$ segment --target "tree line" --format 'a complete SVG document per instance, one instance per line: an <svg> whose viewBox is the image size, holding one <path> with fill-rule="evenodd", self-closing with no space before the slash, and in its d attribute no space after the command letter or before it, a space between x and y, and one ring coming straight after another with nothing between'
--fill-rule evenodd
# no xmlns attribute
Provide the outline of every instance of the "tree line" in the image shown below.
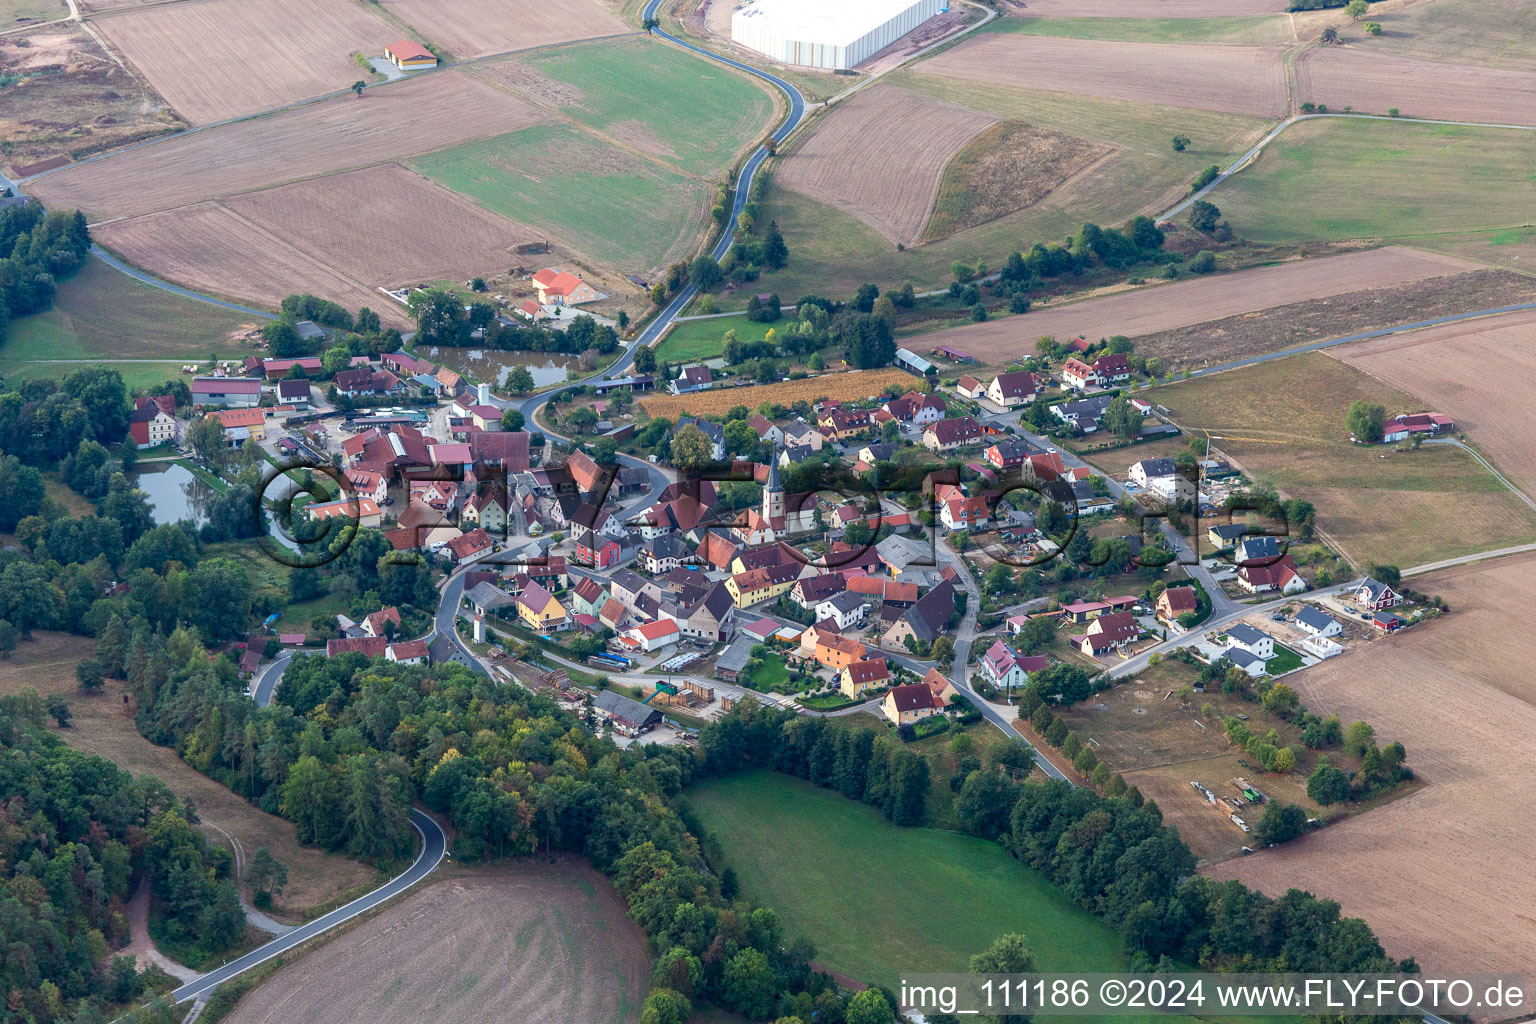
<svg viewBox="0 0 1536 1024"><path fill-rule="evenodd" d="M71 276L82 266L89 253L91 241L85 217L80 211L45 211L41 205L34 202L8 206L0 211L0 344L7 338L10 319L48 310L52 305L58 280Z"/></svg>

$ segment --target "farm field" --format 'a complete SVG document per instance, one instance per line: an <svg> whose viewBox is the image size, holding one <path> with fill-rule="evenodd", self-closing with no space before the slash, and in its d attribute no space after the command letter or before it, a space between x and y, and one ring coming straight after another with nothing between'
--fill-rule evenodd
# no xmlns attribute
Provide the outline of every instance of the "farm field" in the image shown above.
<svg viewBox="0 0 1536 1024"><path fill-rule="evenodd" d="M707 214L704 182L667 170L655 163L561 124L537 127L415 158L410 167L495 213L549 233L590 258L612 265L625 273L653 274L689 252Z"/></svg>
<svg viewBox="0 0 1536 1024"><path fill-rule="evenodd" d="M1251 16L1284 12L1288 0L1028 0L1027 11L1031 16L1050 18L1062 17L1095 18L1209 18Z"/></svg>
<svg viewBox="0 0 1536 1024"><path fill-rule="evenodd" d="M118 63L79 25L58 24L0 37L0 80L7 80L4 103L0 105L0 153L13 176L20 177L90 154L178 129L184 125L154 92Z"/></svg>
<svg viewBox="0 0 1536 1024"><path fill-rule="evenodd" d="M632 27L608 10L590 0L557 0L553 3L530 0L464 0L449 5L428 0L383 0L382 8L458 59L475 57L633 31Z"/></svg>
<svg viewBox="0 0 1536 1024"><path fill-rule="evenodd" d="M349 96L193 134L58 172L30 183L28 189L48 204L82 208L93 222L190 205L208 199L400 158L515 130L543 119L544 114L523 101L469 75L449 71L416 80L373 87L362 101Z"/></svg>
<svg viewBox="0 0 1536 1024"><path fill-rule="evenodd" d="M185 286L208 293L276 308L284 297L295 292L310 292L334 300L353 310L365 305L376 310L384 320L404 323L404 312L377 292L337 272L218 204L209 202L99 226L93 230L98 242L129 262Z"/></svg>
<svg viewBox="0 0 1536 1024"><path fill-rule="evenodd" d="M850 371L771 384L715 389L683 396L648 394L638 400L649 416L675 419L680 415L708 416L721 414L738 405L753 409L766 400L788 406L801 399L809 401L825 397L846 400L862 399L881 392L888 386L907 388L913 386L916 377L897 369Z"/></svg>
<svg viewBox="0 0 1536 1024"><path fill-rule="evenodd" d="M759 138L772 117L775 101L755 81L715 63L645 37L543 50L485 68L487 73L541 101L561 108L572 118L624 146L665 161L692 175L714 175L731 164L742 149Z"/></svg>
<svg viewBox="0 0 1536 1024"><path fill-rule="evenodd" d="M1332 111L1351 106L1357 111L1384 114L1395 108L1406 117L1536 125L1536 72L1485 68L1371 52L1360 47L1322 47L1305 51L1297 60L1297 100L1325 103Z"/></svg>
<svg viewBox="0 0 1536 1024"><path fill-rule="evenodd" d="M1032 352L1034 339L1048 334L1061 340L1080 336L1095 340L1113 335L1140 336L1284 305L1373 287L1421 280L1477 270L1478 263L1396 245L1377 249L1320 258L1300 260L1175 283L1159 284L1074 303L1044 307L1019 316L998 317L984 323L927 333L916 342L924 351L938 345L953 346L987 362L1001 362Z"/></svg>
<svg viewBox="0 0 1536 1024"><path fill-rule="evenodd" d="M266 0L256 5L235 0L201 0L197 2L146 7L102 18L94 22L182 116L197 125L278 107L287 103L348 88L357 78L367 78L350 54L382 55L383 47L400 37L400 30L359 3L336 3L323 0Z"/></svg>
<svg viewBox="0 0 1536 1024"><path fill-rule="evenodd" d="M1005 18L994 23L996 32L1092 39L1109 41L1214 43L1260 45L1288 44L1293 41L1290 17L1282 15L1260 15L1227 17L1181 17L1172 15L1160 17L1045 17ZM1155 4L1150 9L1157 12L1167 4ZM1139 4L1137 9L1147 9L1149 5Z"/></svg>
<svg viewBox="0 0 1536 1024"><path fill-rule="evenodd" d="M1536 71L1536 50L1531 44L1536 37L1536 10L1526 5L1491 5L1474 0L1437 0L1372 11L1371 19L1382 25L1383 35L1369 40L1359 28L1340 32L1346 42L1368 41L1371 50L1450 63Z"/></svg>
<svg viewBox="0 0 1536 1024"><path fill-rule="evenodd" d="M1533 415L1530 392L1522 383L1536 367L1536 312L1521 312L1433 328L1394 339L1374 339L1334 349L1335 358L1419 397L1428 409L1448 413L1485 455L1529 493L1536 492L1536 455L1521 438ZM1488 373L1488 357L1496 352L1499 372Z"/></svg>
<svg viewBox="0 0 1536 1024"><path fill-rule="evenodd" d="M1383 404L1392 413L1423 408L1423 401L1318 351L1162 386L1149 393L1152 400L1169 408L1172 419L1190 431L1230 435L1221 447L1252 476L1315 505L1319 530L1356 564L1383 562L1407 568L1440 559L1536 540L1536 513L1462 451L1440 445L1398 454L1383 446L1364 447L1350 444L1345 420L1348 404L1357 399ZM1280 444L1229 439L1232 435L1274 439ZM1447 536L1448 523L1458 524L1455 536Z"/></svg>
<svg viewBox="0 0 1536 1024"><path fill-rule="evenodd" d="M640 929L627 918L624 905L606 879L583 862L568 860L555 865L524 863L469 869L450 867L345 933L289 961L280 972L245 996L226 1020L240 1024L362 1024L405 1014L422 1024L470 1024L539 1019L584 1024L627 1024L635 1020L650 982L651 964ZM337 981L346 978L345 998L338 998Z"/></svg>
<svg viewBox="0 0 1536 1024"><path fill-rule="evenodd" d="M689 361L713 358L721 355L723 334L732 329L742 342L761 341L774 324L751 321L742 316L682 322L675 324L663 342L655 348L658 360Z"/></svg>
<svg viewBox="0 0 1536 1024"><path fill-rule="evenodd" d="M59 0L0 0L0 29L8 29L39 21L51 20L64 17L68 14L67 6Z"/></svg>
<svg viewBox="0 0 1536 1024"><path fill-rule="evenodd" d="M1372 721L1379 741L1401 740L1426 787L1397 801L1278 848L1216 866L1211 873L1220 878L1238 878L1275 896L1294 885L1340 901L1344 914L1364 916L1391 955L1414 955L1426 971L1522 971L1536 960L1536 932L1529 919L1536 857L1527 839L1536 824L1531 808L1509 796L1523 791L1526 770L1519 739L1536 729L1536 695L1521 645L1508 643L1512 612L1536 599L1529 556L1458 568L1413 579L1413 587L1445 598L1452 615L1331 660L1288 679L1315 712Z"/></svg>
<svg viewBox="0 0 1536 1024"><path fill-rule="evenodd" d="M1536 300L1536 280L1522 273L1488 268L1298 302L1142 336L1135 343L1140 354L1162 358L1166 366L1176 369L1207 365L1395 325L1477 310L1495 308Z"/></svg>
<svg viewBox="0 0 1536 1024"><path fill-rule="evenodd" d="M719 839L746 895L779 913L789 935L805 935L817 943L817 964L860 980L895 985L903 970L955 971L1002 933L1025 933L1041 970L1122 970L1119 937L1032 871L1012 859L998 844L953 833L891 826L876 810L804 781L775 773L753 771L707 781L687 790L689 800L705 827ZM880 863L879 871L850 870L850 865Z"/></svg>
<svg viewBox="0 0 1536 1024"><path fill-rule="evenodd" d="M1272 143L1252 166L1213 189L1208 198L1220 208L1236 233L1260 241L1412 237L1528 224L1536 207L1536 178L1531 177L1530 136L1525 131L1395 123L1386 119L1334 119L1296 123ZM1347 203L1333 200L1348 195Z"/></svg>
<svg viewBox="0 0 1536 1024"><path fill-rule="evenodd" d="M202 820L211 826L210 840L223 843L219 828L236 837L245 858L263 845L287 867L289 880L284 892L275 898L278 916L296 920L301 910L328 901L356 887L373 882L376 872L362 863L299 845L293 824L259 810L228 789L185 764L172 748L157 746L137 733L130 710L122 703L122 683L110 679L100 695L81 696L74 677L74 664L91 653L90 639L38 631L35 641L22 643L11 657L0 662L0 694L13 695L27 685L46 695L56 693L66 697L74 714L70 728L57 731L74 748L106 757L132 773L156 775L180 797L193 800Z"/></svg>
<svg viewBox="0 0 1536 1024"><path fill-rule="evenodd" d="M877 86L836 107L776 165L775 183L818 199L851 214L884 236L891 243L914 244L922 235L945 168L965 144L995 122L987 114L898 88ZM895 138L905 139L901 161L890 161L884 146Z"/></svg>
<svg viewBox="0 0 1536 1024"><path fill-rule="evenodd" d="M1121 42L982 32L918 65L918 73L949 76L1017 88L1045 89L1082 95L1259 116L1278 116L1285 111L1286 89L1279 48Z"/></svg>
<svg viewBox="0 0 1536 1024"><path fill-rule="evenodd" d="M236 196L224 202L236 214L325 264L368 286L395 285L439 279L457 279L504 270L513 259L509 248L542 238L539 232L496 215L393 162Z"/></svg>
<svg viewBox="0 0 1536 1024"><path fill-rule="evenodd" d="M934 242L900 251L874 230L840 209L784 189L770 189L759 219L776 218L792 253L787 267L764 281L782 294L850 294L865 280L892 287L906 280L930 289L948 283L952 262L984 260L996 267L1014 249L1027 250L1034 241L1059 240L1088 222L1118 224L1138 212L1162 210L1187 193L1189 180L1205 165L1229 163L1261 137L1268 123L1259 118L988 85L970 80L897 70L882 82L1046 131L1058 132L1113 151L1107 158L1095 163L1026 208ZM1186 153L1172 152L1168 139L1181 131L1194 141Z"/></svg>

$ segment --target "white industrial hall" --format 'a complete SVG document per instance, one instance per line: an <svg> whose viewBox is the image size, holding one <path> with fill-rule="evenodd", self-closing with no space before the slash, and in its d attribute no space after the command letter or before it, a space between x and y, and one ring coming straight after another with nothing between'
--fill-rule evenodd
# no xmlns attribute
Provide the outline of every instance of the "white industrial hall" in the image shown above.
<svg viewBox="0 0 1536 1024"><path fill-rule="evenodd" d="M753 0L731 15L732 40L782 63L830 69L850 69L949 8L948 0Z"/></svg>

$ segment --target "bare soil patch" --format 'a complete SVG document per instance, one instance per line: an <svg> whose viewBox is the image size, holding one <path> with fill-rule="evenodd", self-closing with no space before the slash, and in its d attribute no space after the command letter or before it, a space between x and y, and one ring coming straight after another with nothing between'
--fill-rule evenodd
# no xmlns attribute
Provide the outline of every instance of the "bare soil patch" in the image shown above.
<svg viewBox="0 0 1536 1024"><path fill-rule="evenodd" d="M143 8L103 18L97 22L101 30L146 76L180 114L193 123L205 123L277 107L289 102L348 88L356 79L367 78L350 54L382 55L383 47L400 36L400 30L369 11L367 5L326 0L267 0L254 4L236 0L201 0Z"/></svg>
<svg viewBox="0 0 1536 1024"><path fill-rule="evenodd" d="M382 0L382 6L457 58L464 59L634 31L632 26L591 0L456 0L450 4L435 0Z"/></svg>
<svg viewBox="0 0 1536 1024"><path fill-rule="evenodd" d="M1437 327L1405 336L1353 343L1331 352L1338 359L1419 397L1431 410L1448 413L1497 466L1531 493L1536 490L1536 453L1525 438L1536 413L1536 398L1527 384L1536 368L1536 312L1527 311Z"/></svg>
<svg viewBox="0 0 1536 1024"><path fill-rule="evenodd" d="M70 635L38 632L34 641L22 643L11 658L0 661L0 693L12 695L29 685L46 695L56 693L68 699L73 715L71 727L57 732L71 747L107 758L130 772L157 776L181 798L192 800L202 820L235 836L248 856L263 845L288 868L289 883L277 899L278 911L292 918L302 909L323 903L374 879L375 870L358 862L297 844L295 827L284 819L262 812L231 791L184 763L173 749L152 744L137 732L130 707L122 702L122 684L110 680L98 696L80 695L74 676L74 664L91 654L90 640ZM223 843L225 838L216 831L210 831L211 840Z"/></svg>
<svg viewBox="0 0 1536 1024"><path fill-rule="evenodd" d="M586 93L577 86L551 78L540 71L517 59L507 59L489 62L476 68L477 72L516 88L537 100L556 107L567 108L581 105Z"/></svg>
<svg viewBox="0 0 1536 1024"><path fill-rule="evenodd" d="M1210 873L1220 878L1238 878L1275 896L1294 885L1340 901L1346 914L1364 916L1393 956L1414 955L1427 971L1516 972L1536 961L1536 853L1528 839L1536 828L1536 812L1518 797L1528 788L1524 738L1536 731L1536 689L1529 678L1527 650L1511 639L1511 614L1536 600L1536 562L1524 558L1466 567L1415 579L1415 588L1444 596L1453 611L1450 617L1371 644L1288 678L1315 712L1374 722L1379 741L1401 740L1417 773L1430 784L1415 794L1284 846L1220 865Z"/></svg>
<svg viewBox="0 0 1536 1024"><path fill-rule="evenodd" d="M934 208L923 235L925 243L993 220L1038 202L1072 176L1113 151L1111 147L1097 144L1068 134L1018 122L1002 122L984 130L958 151L944 170Z"/></svg>
<svg viewBox="0 0 1536 1024"><path fill-rule="evenodd" d="M767 400L788 405L803 399L811 401L822 397L849 401L881 393L888 386L910 387L915 378L901 370L882 369L877 370L851 371L774 384L709 390L685 396L648 395L638 400L649 416L674 419L683 414L702 416L722 415L738 404L752 409Z"/></svg>
<svg viewBox="0 0 1536 1024"><path fill-rule="evenodd" d="M1351 105L1356 111L1383 114L1396 107L1406 117L1521 124L1536 124L1536 73L1469 66L1374 53L1362 47L1335 47L1315 47L1304 52L1296 63L1298 100L1323 103L1335 111Z"/></svg>
<svg viewBox="0 0 1536 1024"><path fill-rule="evenodd" d="M453 146L469 140L508 132L543 120L543 115L529 104L474 77L456 72L369 89L361 101L350 96L184 136L37 179L30 189L47 203L83 208L93 221L141 214Z"/></svg>
<svg viewBox="0 0 1536 1024"><path fill-rule="evenodd" d="M940 345L953 346L991 363L1032 354L1035 339L1045 334L1061 339L1082 336L1093 340L1114 335L1139 337L1306 300L1480 269L1481 265L1468 260L1395 246L1308 260L1300 260L1177 283L1162 284L1088 300L923 335L915 342L924 350Z"/></svg>
<svg viewBox="0 0 1536 1024"><path fill-rule="evenodd" d="M775 182L848 211L894 243L912 244L918 240L933 204L945 166L967 141L995 121L991 116L895 87L879 85L836 107L801 144L780 161ZM900 160L891 160L890 145L902 139Z"/></svg>
<svg viewBox="0 0 1536 1024"><path fill-rule="evenodd" d="M1285 111L1286 93L1280 48L1119 42L983 32L916 66L918 72L956 77L1016 88L1035 89L1233 113L1276 117Z"/></svg>
<svg viewBox="0 0 1536 1024"><path fill-rule="evenodd" d="M334 300L353 310L365 305L378 311L381 317L398 324L406 320L402 309L377 292L315 260L283 240L217 203L210 202L103 225L93 230L98 242L140 268L193 289L276 308L287 294L308 292Z"/></svg>
<svg viewBox="0 0 1536 1024"><path fill-rule="evenodd" d="M1175 369L1213 364L1394 325L1482 309L1536 300L1536 279L1512 271L1484 270L1431 278L1412 283L1345 293L1242 314L1137 338L1137 353L1162 358L1166 366ZM1383 348L1399 351L1405 347L1402 336L1379 339ZM1404 389L1419 395L1418 389L1404 385Z"/></svg>
<svg viewBox="0 0 1536 1024"><path fill-rule="evenodd" d="M511 864L471 870L444 869L447 876L426 883L353 929L302 956L244 998L227 1019L240 1024L368 1024L405 1015L420 1024L465 1024L544 1020L573 1024L627 1024L635 1019L649 983L651 966L642 934L607 880L581 861L565 861L555 865ZM345 979L345 998L338 998L337 979Z"/></svg>
<svg viewBox="0 0 1536 1024"><path fill-rule="evenodd" d="M510 247L540 239L542 234L485 210L397 164L386 164L232 197L225 206L317 260L368 286L393 286L422 280L459 279L503 271L514 261Z"/></svg>
<svg viewBox="0 0 1536 1024"><path fill-rule="evenodd" d="M0 37L0 76L18 79L4 88L4 102L0 104L0 150L7 165L19 176L22 168L41 163L64 163L100 151L175 130L184 125L145 82L115 61L83 28L65 24Z"/></svg>
<svg viewBox="0 0 1536 1024"><path fill-rule="evenodd" d="M1024 16L1058 17L1194 18L1229 17L1275 13L1284 11L1288 0L1015 0L1016 6Z"/></svg>

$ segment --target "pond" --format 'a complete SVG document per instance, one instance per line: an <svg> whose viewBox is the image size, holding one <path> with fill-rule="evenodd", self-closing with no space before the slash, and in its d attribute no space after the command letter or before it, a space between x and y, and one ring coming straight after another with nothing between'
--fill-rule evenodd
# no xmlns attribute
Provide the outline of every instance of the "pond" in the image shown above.
<svg viewBox="0 0 1536 1024"><path fill-rule="evenodd" d="M565 382L569 371L578 370L578 357L560 354L491 350L479 348L464 348L431 346L418 350L427 357L462 374L498 387L504 386L508 376L516 366L526 367L531 373L535 387L540 388Z"/></svg>
<svg viewBox="0 0 1536 1024"><path fill-rule="evenodd" d="M169 462L142 465L133 469L129 475L137 487L146 492L157 526L186 520L199 524L206 522L208 505L214 490L185 467Z"/></svg>

